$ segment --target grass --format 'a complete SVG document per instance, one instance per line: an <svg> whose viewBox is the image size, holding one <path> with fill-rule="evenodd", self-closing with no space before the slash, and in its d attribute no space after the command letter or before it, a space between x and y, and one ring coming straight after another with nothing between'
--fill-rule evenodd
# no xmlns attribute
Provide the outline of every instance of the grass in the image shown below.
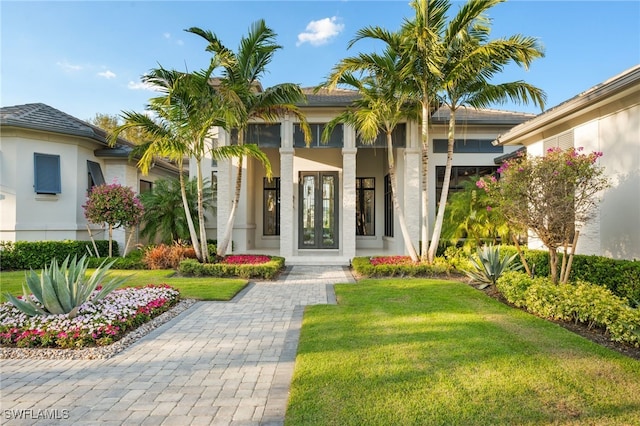
<svg viewBox="0 0 640 426"><path fill-rule="evenodd" d="M536 425L546 424L573 425L583 424L616 425L640 424L640 362L611 351L549 322L502 304L464 284L450 281L418 279L363 280L356 285L336 285L338 306L310 306L306 308L286 418L286 425Z"/></svg>
<svg viewBox="0 0 640 426"><path fill-rule="evenodd" d="M191 298L201 300L227 301L231 299L247 285L247 280L231 278L191 277L175 277L175 270L110 270L109 276L128 276L129 278L122 286L144 286L148 284L167 284L179 290L183 298ZM8 292L14 295L22 295L22 285L25 281L25 271L12 271L10 272L0 272L0 287L1 291L0 302L5 302L4 292ZM92 268L87 273L93 273Z"/></svg>

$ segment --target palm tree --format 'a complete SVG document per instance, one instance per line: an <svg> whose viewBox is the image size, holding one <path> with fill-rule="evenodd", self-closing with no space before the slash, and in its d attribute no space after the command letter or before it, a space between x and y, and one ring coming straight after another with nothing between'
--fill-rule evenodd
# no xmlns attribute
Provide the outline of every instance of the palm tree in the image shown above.
<svg viewBox="0 0 640 426"><path fill-rule="evenodd" d="M228 110L229 114L226 119L225 130L235 129L238 133L238 147L252 146L259 151L256 144L245 144L245 133L251 120L260 119L268 123L274 123L283 115L290 114L299 120L307 141L311 139L310 130L303 114L296 105L306 99L298 85L289 83L278 84L262 91L260 80L275 53L281 47L275 43L276 33L266 25L264 20L258 20L250 28L247 36L241 38L237 52L230 51L214 33L193 26L186 31L199 35L209 43L205 49L213 54L211 69L222 68L222 74L216 85L216 93L235 107ZM226 252L230 242L236 213L240 198L243 163L243 157L237 157L239 162L234 195L230 212L223 237L218 242L218 255L223 256ZM267 176L271 176L270 166L266 160Z"/></svg>
<svg viewBox="0 0 640 426"><path fill-rule="evenodd" d="M399 123L409 118L415 118L416 107L410 104L408 91L403 87L404 79L401 73L403 65L397 52L388 46L383 54L361 54L357 57L345 58L335 67L325 83L321 87L332 89L339 85L345 85L358 91L361 97L352 103L352 108L337 116L327 124L323 133L323 140L328 140L335 125L339 123L347 123L355 128L364 143L374 143L380 131L385 134L387 147L387 157L394 209L398 218L406 248L413 261L418 261L418 255L411 241L403 211L397 197L397 179L393 148L392 133ZM361 73L357 77L354 72Z"/></svg>
<svg viewBox="0 0 640 426"><path fill-rule="evenodd" d="M166 157L177 162L180 170L179 175L183 205L191 239L197 258L202 262L208 261L208 251L206 245L206 232L204 224L203 185L201 162L208 150L207 141L214 126L226 126L227 113L235 108L229 99L220 97L210 83L211 69L194 73L186 73L160 68L152 70L142 78L143 82L154 87L161 95L150 100L146 113L132 112L123 112L124 124L115 129L110 138L110 143L115 144L119 133L128 129L137 128L142 130L150 137L146 142L135 146L131 155L139 158L138 166L145 175L157 156ZM197 213L199 221L199 234L196 230L191 216L183 173L183 161L185 157L195 158L197 172ZM211 153L214 158L220 159L251 155L262 161L267 161L263 153L251 147L242 147L233 146L213 148Z"/></svg>
<svg viewBox="0 0 640 426"><path fill-rule="evenodd" d="M158 235L162 242L168 244L180 240L186 240L190 238L185 211L182 202L181 187L179 179L159 179L154 182L153 189L140 195L140 199L144 206L143 226L140 233L142 237L146 237L153 241ZM185 188L193 222L198 223L197 208L197 180L193 178L186 182ZM211 207L213 199L213 190L207 179L204 180L203 194L204 198L203 206L206 210Z"/></svg>
<svg viewBox="0 0 640 426"><path fill-rule="evenodd" d="M518 35L489 41L490 24L488 20L483 14L486 10L505 0L469 0L449 23L440 42L445 60L442 66L438 85L441 89L439 99L440 104L448 107L450 111L447 158L443 185L436 218L427 256L430 263L434 260L439 241L443 223L450 183L455 137L456 113L460 107L486 108L492 104L504 102L508 100L525 103L531 102L543 109L546 96L542 90L523 81L494 84L490 82L491 78L503 70L505 65L512 63L527 69L534 59L544 56L542 49L535 38Z"/></svg>

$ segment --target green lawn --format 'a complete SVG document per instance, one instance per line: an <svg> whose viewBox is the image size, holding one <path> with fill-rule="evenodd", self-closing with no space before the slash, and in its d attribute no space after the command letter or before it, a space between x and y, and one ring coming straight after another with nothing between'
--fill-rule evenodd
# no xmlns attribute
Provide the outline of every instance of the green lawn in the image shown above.
<svg viewBox="0 0 640 426"><path fill-rule="evenodd" d="M355 285L336 285L338 306L309 306L305 313L285 425L575 425L581 424L620 425L640 424L640 362L611 351L549 322L502 304L465 284L456 282L420 279L364 280Z"/></svg>
<svg viewBox="0 0 640 426"><path fill-rule="evenodd" d="M238 279L202 277L174 277L175 270L110 270L109 276L130 276L123 286L143 286L149 284L167 284L180 290L182 298L191 298L201 300L212 300L223 301L230 300L247 285L247 279ZM11 272L0 272L0 283L1 293L9 292L15 295L22 295L22 284L25 280L25 271L15 271ZM0 295L0 302L6 301L5 295Z"/></svg>

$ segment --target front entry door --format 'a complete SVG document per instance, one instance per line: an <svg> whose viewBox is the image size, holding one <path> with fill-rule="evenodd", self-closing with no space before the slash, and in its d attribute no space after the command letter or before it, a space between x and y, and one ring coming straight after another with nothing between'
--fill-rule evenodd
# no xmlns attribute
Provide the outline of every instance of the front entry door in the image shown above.
<svg viewBox="0 0 640 426"><path fill-rule="evenodd" d="M301 172L299 183L300 192L299 197L299 249L327 249L338 248L338 172Z"/></svg>

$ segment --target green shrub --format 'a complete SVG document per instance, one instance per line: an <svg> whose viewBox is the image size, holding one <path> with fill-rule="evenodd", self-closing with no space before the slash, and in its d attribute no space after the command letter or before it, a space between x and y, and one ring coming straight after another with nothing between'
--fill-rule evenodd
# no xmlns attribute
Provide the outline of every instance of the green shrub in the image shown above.
<svg viewBox="0 0 640 426"><path fill-rule="evenodd" d="M104 260L110 260L114 262L111 269L128 270L142 270L147 269L142 260L143 250L133 250L124 257L111 258L103 257L98 258L94 257L88 259L88 268L97 268Z"/></svg>
<svg viewBox="0 0 640 426"><path fill-rule="evenodd" d="M640 346L640 310L630 307L625 299L618 296L608 289L604 287L581 281L574 284L553 284L549 278L531 278L523 273L510 272L503 275L497 282L497 288L510 303L523 308L537 315L547 318L585 324L589 328L596 327L607 331L611 340Z"/></svg>
<svg viewBox="0 0 640 426"><path fill-rule="evenodd" d="M270 256L271 260L269 262L261 264L236 264L214 263L203 264L193 259L187 259L180 262L179 271L181 275L190 276L232 277L273 279L284 267L285 261L284 257Z"/></svg>
<svg viewBox="0 0 640 426"><path fill-rule="evenodd" d="M25 241L9 242L0 242L0 270L17 270L40 269L47 265L54 259L63 259L74 256L81 257L87 255L91 256L94 255L93 245L91 241L75 241L67 240L63 241L45 241L29 242ZM101 257L108 256L108 241L98 240L96 244ZM116 257L118 254L118 247L117 242L114 242L114 252Z"/></svg>
<svg viewBox="0 0 640 426"><path fill-rule="evenodd" d="M369 257L357 257L352 259L351 265L355 272L362 276L369 277L392 277L396 276L403 277L432 277L451 272L451 268L445 257L436 257L433 264L429 265L425 263L409 264L384 264L372 265Z"/></svg>

